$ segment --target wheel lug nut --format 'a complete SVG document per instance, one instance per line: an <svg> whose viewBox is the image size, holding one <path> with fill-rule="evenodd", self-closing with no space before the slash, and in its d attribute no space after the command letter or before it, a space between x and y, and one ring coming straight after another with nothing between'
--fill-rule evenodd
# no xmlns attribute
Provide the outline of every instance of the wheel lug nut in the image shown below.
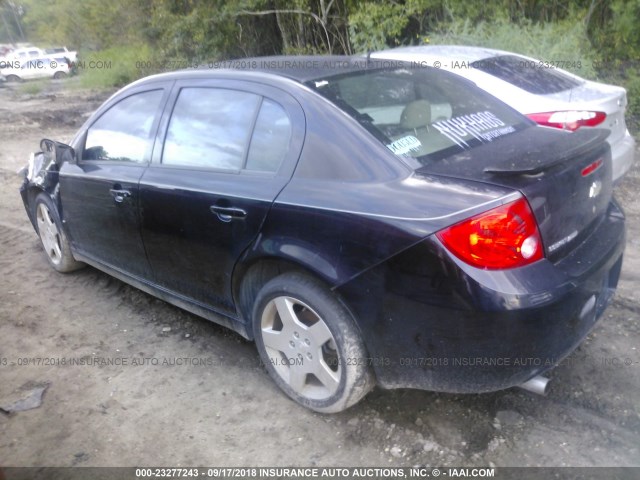
<svg viewBox="0 0 640 480"><path fill-rule="evenodd" d="M299 338L299 334L298 332L294 332L294 336L295 338Z"/></svg>
<svg viewBox="0 0 640 480"><path fill-rule="evenodd" d="M292 348L293 348L295 347L295 343L292 341L289 342L289 343Z"/></svg>
<svg viewBox="0 0 640 480"><path fill-rule="evenodd" d="M310 344L310 343L309 339L305 339L305 341L304 341L307 346L311 345Z"/></svg>
<svg viewBox="0 0 640 480"><path fill-rule="evenodd" d="M312 357L311 353L307 353L307 358L310 360L312 360L313 357Z"/></svg>

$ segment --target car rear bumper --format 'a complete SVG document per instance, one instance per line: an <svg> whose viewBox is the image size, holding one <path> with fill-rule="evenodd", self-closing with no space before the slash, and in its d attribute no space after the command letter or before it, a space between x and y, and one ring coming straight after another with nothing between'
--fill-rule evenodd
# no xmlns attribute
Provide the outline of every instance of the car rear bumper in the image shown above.
<svg viewBox="0 0 640 480"><path fill-rule="evenodd" d="M627 130L624 137L616 143L611 145L612 157L612 165L613 169L612 173L614 184L620 182L624 176L629 170L633 164L635 157L636 143L634 138Z"/></svg>
<svg viewBox="0 0 640 480"><path fill-rule="evenodd" d="M591 330L611 299L620 275L625 238L624 215L613 202L607 216L589 238L571 254L555 264L546 259L523 268L503 271L490 271L475 269L452 257L437 240L430 238L337 289L357 318L370 358L362 360L373 366L380 386L387 388L411 388L458 393L494 391L519 385L532 377L552 368L573 351Z"/></svg>

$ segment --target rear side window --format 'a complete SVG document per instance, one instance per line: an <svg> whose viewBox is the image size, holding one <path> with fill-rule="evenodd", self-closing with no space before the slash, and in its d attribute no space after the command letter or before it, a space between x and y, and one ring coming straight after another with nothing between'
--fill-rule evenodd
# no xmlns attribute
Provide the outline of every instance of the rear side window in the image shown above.
<svg viewBox="0 0 640 480"><path fill-rule="evenodd" d="M473 67L498 78L530 93L540 95L551 94L574 88L580 85L579 81L553 68L542 68L534 61L518 56L507 55L485 59L472 63Z"/></svg>
<svg viewBox="0 0 640 480"><path fill-rule="evenodd" d="M155 90L129 96L112 107L105 113L89 128L82 157L83 160L117 161L124 162L142 163L147 161L151 143L150 142L151 129L163 96L163 90Z"/></svg>
<svg viewBox="0 0 640 480"><path fill-rule="evenodd" d="M249 170L271 172L277 171L288 150L291 137L291 123L284 109L278 104L253 93L227 89L194 87L182 89L176 102L168 128L164 146L162 163L166 165L208 168L222 170Z"/></svg>
<svg viewBox="0 0 640 480"><path fill-rule="evenodd" d="M525 117L472 84L452 74L433 69L413 69L397 68L359 71L309 82L309 85L355 119L377 139L388 147L394 154L406 158L410 165L415 165L414 159L419 161L418 166L496 139L532 125Z"/></svg>

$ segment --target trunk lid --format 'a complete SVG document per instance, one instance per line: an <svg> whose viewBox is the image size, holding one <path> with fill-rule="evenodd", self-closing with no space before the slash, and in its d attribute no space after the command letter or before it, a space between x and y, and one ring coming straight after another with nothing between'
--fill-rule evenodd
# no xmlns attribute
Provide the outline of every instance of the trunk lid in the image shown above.
<svg viewBox="0 0 640 480"><path fill-rule="evenodd" d="M418 170L416 174L437 174L482 181L496 185L517 189L527 198L537 220L544 245L547 258L554 262L562 258L576 245L585 239L604 216L612 195L612 173L610 147L605 140L609 132L601 129L581 129L573 133L542 127L532 127L458 154L434 161Z"/></svg>

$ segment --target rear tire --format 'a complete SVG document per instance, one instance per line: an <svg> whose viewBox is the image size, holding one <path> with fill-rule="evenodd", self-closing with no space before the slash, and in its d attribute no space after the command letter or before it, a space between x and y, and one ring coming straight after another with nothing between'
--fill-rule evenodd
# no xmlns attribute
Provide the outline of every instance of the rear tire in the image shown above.
<svg viewBox="0 0 640 480"><path fill-rule="evenodd" d="M55 79L62 79L66 77L68 75L64 72L58 71L60 72L56 72L53 77Z"/></svg>
<svg viewBox="0 0 640 480"><path fill-rule="evenodd" d="M9 75L5 77L7 83L12 82L19 82L21 81L20 77L19 77L15 75Z"/></svg>
<svg viewBox="0 0 640 480"><path fill-rule="evenodd" d="M49 262L56 271L63 273L74 271L85 266L84 263L76 261L72 255L69 243L56 209L50 197L44 193L40 193L36 198L34 205L34 217L36 221L36 228Z"/></svg>
<svg viewBox="0 0 640 480"><path fill-rule="evenodd" d="M307 275L289 272L281 275L268 282L258 293L253 310L253 327L256 344L262 360L268 372L278 386L291 398L303 406L322 413L334 413L347 409L365 396L375 384L374 377L367 361L367 352L353 318L332 292L320 282Z"/></svg>

